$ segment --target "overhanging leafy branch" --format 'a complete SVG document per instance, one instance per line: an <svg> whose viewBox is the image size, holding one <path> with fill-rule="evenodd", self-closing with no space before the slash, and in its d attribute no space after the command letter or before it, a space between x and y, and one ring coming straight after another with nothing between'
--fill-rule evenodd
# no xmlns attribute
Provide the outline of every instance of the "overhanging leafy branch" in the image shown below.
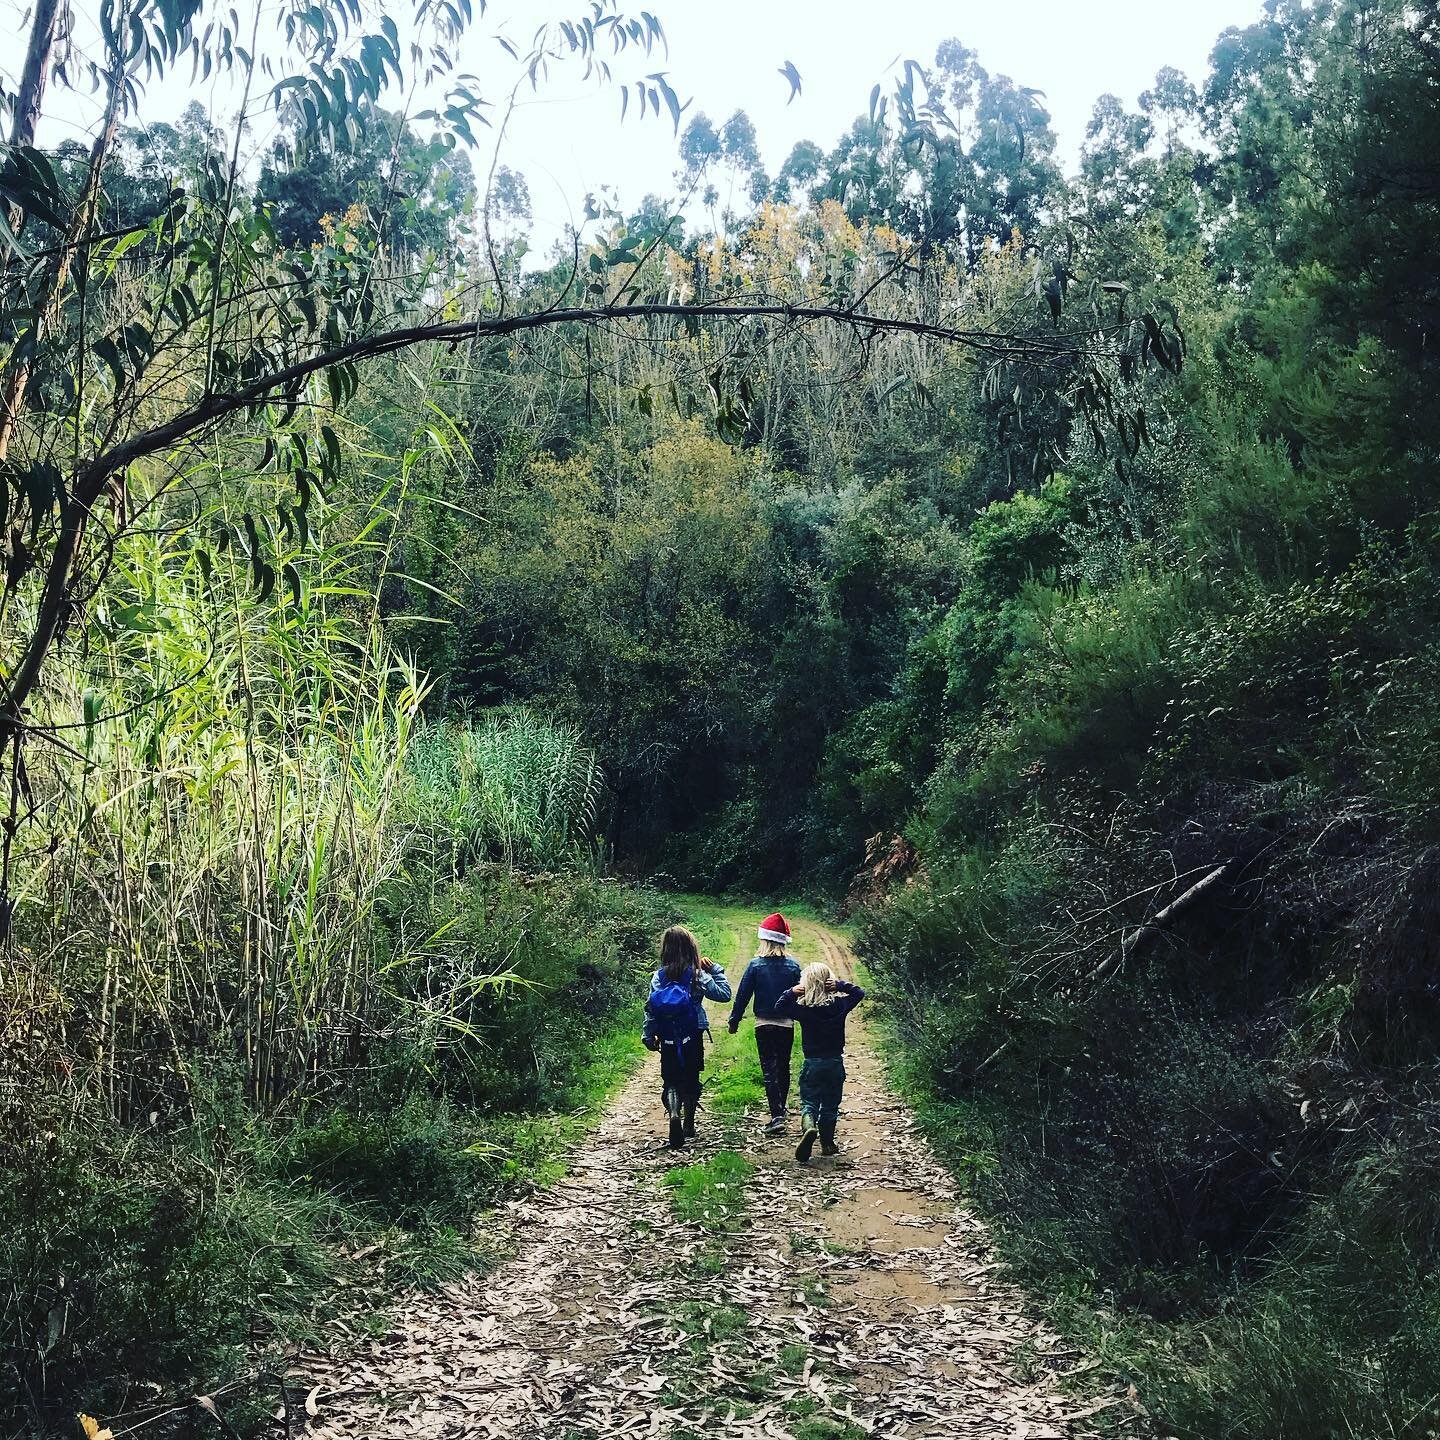
<svg viewBox="0 0 1440 1440"><path fill-rule="evenodd" d="M459 344L507 337L551 326L666 319L689 322L770 319L791 323L827 323L847 327L863 335L901 333L966 347L994 359L1040 364L1072 361L1090 352L1095 342L1110 339L1117 354L1130 352L1119 345L1120 334L1138 324L1148 345L1159 330L1153 316L1074 336L1023 336L982 329L956 328L907 317L882 315L843 306L719 302L694 304L646 303L557 308L500 318L422 324L383 331L319 351L229 391L210 393L177 415L103 451L80 467L64 490L60 523L45 573L32 633L0 700L0 751L24 728L23 710L38 680L70 601L76 561L87 524L112 483L134 464L202 434L229 417L257 409L275 398L294 402L310 377L425 344Z"/></svg>

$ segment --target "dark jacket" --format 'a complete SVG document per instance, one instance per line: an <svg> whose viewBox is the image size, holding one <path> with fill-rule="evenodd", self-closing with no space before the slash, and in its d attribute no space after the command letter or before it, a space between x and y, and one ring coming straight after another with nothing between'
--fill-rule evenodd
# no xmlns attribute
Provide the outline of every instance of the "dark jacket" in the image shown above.
<svg viewBox="0 0 1440 1440"><path fill-rule="evenodd" d="M866 997L861 987L850 982L836 981L836 995L829 1004L822 1006L801 1006L797 995L789 988L781 994L776 1005L776 1017L795 1019L801 1028L803 1053L806 1059L837 1058L843 1056L845 1041L845 1017Z"/></svg>
<svg viewBox="0 0 1440 1440"><path fill-rule="evenodd" d="M789 956L757 956L751 960L744 973L736 993L729 1020L731 1027L736 1026L743 1017L747 1006L753 997L755 1019L770 1020L781 1018L775 1014L775 1002L783 992L800 982L801 970L799 964Z"/></svg>

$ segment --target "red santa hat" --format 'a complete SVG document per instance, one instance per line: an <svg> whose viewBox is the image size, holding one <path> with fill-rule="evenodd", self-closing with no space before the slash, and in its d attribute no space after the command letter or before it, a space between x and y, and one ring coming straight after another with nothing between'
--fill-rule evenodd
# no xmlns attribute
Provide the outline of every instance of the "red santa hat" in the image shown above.
<svg viewBox="0 0 1440 1440"><path fill-rule="evenodd" d="M789 944L791 939L791 928L782 914L777 912L768 916L759 923L758 933L759 939L785 945Z"/></svg>

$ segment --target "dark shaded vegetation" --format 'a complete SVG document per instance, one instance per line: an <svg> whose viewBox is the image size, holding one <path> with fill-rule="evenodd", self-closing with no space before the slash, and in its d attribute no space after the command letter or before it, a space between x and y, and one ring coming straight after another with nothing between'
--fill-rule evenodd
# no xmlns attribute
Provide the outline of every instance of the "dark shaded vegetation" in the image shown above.
<svg viewBox="0 0 1440 1440"><path fill-rule="evenodd" d="M1383 7L1277 7L1263 24L1223 37L1195 112L1216 153L1141 161L1108 151L1114 172L1182 196L1203 222L1189 253L1216 287L1190 292L1190 366L1165 406L1168 438L1115 474L1081 444L1059 482L993 506L968 529L968 589L927 640L931 707L908 703L908 721L931 729L937 755L906 827L922 858L907 886L867 914L864 951L891 983L911 1079L973 1192L1001 1219L1008 1252L1039 1285L1104 1301L1108 1322L1073 1304L1068 1317L1132 1373L1169 1432L1187 1436L1418 1436L1433 1433L1440 1366L1436 1286L1437 944L1434 738L1437 571L1433 347L1436 269L1414 243L1440 216L1435 160L1436 18ZM1184 214L1137 214L1178 269ZM1221 880L1190 902L1186 892L1223 865Z"/></svg>

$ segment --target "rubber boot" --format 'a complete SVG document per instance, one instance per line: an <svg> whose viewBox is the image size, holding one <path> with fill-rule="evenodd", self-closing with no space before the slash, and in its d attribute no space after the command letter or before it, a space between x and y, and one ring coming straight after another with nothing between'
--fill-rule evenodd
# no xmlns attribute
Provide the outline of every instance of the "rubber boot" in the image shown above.
<svg viewBox="0 0 1440 1440"><path fill-rule="evenodd" d="M682 1149L684 1141L684 1125L682 1107L677 1091L673 1087L665 1092L666 1107L669 1117L669 1147L676 1150Z"/></svg>
<svg viewBox="0 0 1440 1440"><path fill-rule="evenodd" d="M807 1111L802 1113L802 1133L795 1152L797 1162L804 1164L809 1162L818 1134L816 1122L813 1116Z"/></svg>
<svg viewBox="0 0 1440 1440"><path fill-rule="evenodd" d="M683 1120L683 1137L692 1138L696 1136L696 1113L698 1101L689 1101L684 1105Z"/></svg>
<svg viewBox="0 0 1440 1440"><path fill-rule="evenodd" d="M835 1156L839 1151L839 1147L835 1141L836 1122L833 1118L820 1122L818 1129L822 1153L826 1156Z"/></svg>

